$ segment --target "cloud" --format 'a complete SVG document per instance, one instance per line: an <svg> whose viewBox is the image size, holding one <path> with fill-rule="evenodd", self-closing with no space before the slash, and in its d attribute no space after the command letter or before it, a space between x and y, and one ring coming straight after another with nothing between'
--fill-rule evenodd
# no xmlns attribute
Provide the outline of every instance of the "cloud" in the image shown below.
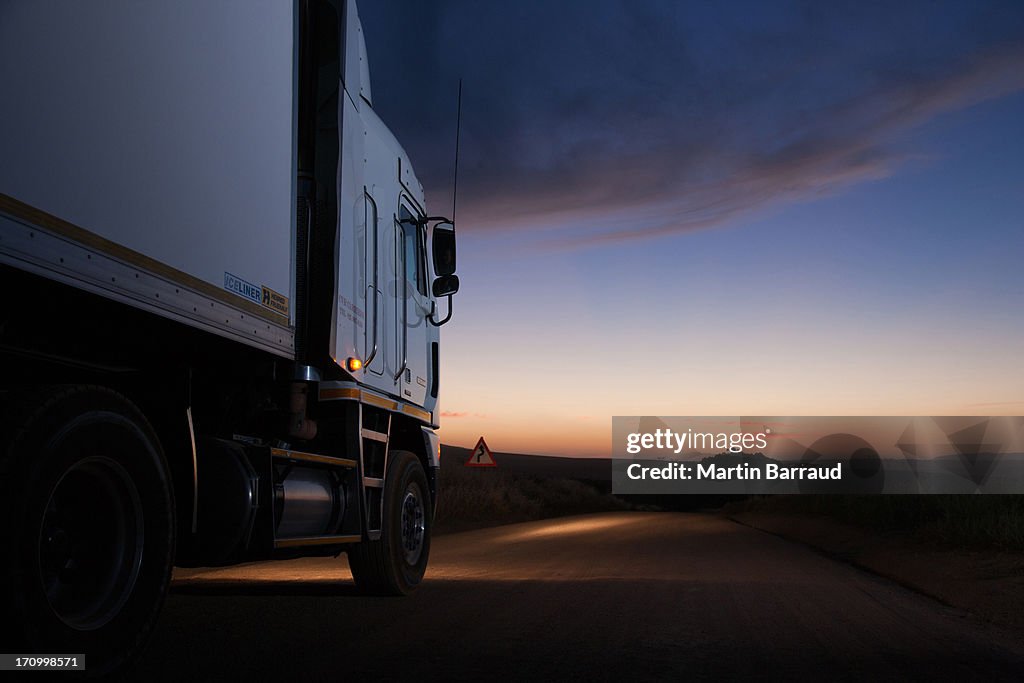
<svg viewBox="0 0 1024 683"><path fill-rule="evenodd" d="M543 2L417 4L415 23L387 24L388 2L375 3L367 20L372 76L392 86L375 88L375 106L405 144L434 205L445 211L449 200L456 77L465 77L463 157L460 163L460 230L544 231L544 238L566 246L643 238L719 226L781 202L803 201L892 174L919 152L904 147L905 133L939 115L1024 89L1024 6L1011 2L850 4L783 2L720 7L672 2L595 0L587 10ZM373 24L414 32L420 40L374 43Z"/></svg>
<svg viewBox="0 0 1024 683"><path fill-rule="evenodd" d="M747 157L728 172L704 182L691 183L684 178L664 186L662 192L622 209L613 202L587 202L610 217L610 229L592 229L581 235L562 237L562 244L573 245L651 237L718 226L775 203L802 201L833 193L862 182L889 177L913 155L899 150L894 142L900 134L921 125L943 113L963 108L1024 89L1024 50L1016 52L988 55L965 66L963 71L932 82L885 88L845 102L824 113L819 124L808 128L793 142L764 154ZM647 159L669 177L672 157ZM638 215L636 210L645 205L652 207L651 216ZM603 184L607 189L616 182L614 174Z"/></svg>
<svg viewBox="0 0 1024 683"><path fill-rule="evenodd" d="M484 419L488 418L488 415L461 411L442 411L440 415L441 417L450 418L458 418L471 417L480 419Z"/></svg>

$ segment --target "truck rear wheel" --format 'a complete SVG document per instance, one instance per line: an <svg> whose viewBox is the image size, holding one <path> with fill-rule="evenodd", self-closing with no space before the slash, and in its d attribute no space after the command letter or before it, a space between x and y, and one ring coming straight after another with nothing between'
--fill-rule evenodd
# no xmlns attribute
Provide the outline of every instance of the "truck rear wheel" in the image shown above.
<svg viewBox="0 0 1024 683"><path fill-rule="evenodd" d="M349 564L357 586L364 592L377 595L409 595L422 583L428 560L432 522L428 483L421 463L415 455L406 451L395 451L391 456L385 487L381 538L377 541L364 541L348 552Z"/></svg>
<svg viewBox="0 0 1024 683"><path fill-rule="evenodd" d="M1 545L11 553L0 568L0 596L14 610L11 618L1 625L9 650L30 653L84 654L87 671L93 674L109 673L125 664L138 652L152 630L169 583L174 551L174 511L169 472L157 439L144 416L122 395L101 387L77 386L49 389L29 402L9 426L11 435L0 463L4 516Z"/></svg>

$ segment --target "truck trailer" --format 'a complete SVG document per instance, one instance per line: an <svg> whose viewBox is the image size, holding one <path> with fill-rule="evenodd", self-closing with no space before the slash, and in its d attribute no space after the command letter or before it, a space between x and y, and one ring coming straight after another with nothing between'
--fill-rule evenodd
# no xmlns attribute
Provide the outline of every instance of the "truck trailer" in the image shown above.
<svg viewBox="0 0 1024 683"><path fill-rule="evenodd" d="M408 594L421 583L426 568L439 482L439 327L449 319L456 290L454 222L428 214L421 185L406 153L373 108L365 43L354 0L41 1L0 3L0 261L2 386L0 602L12 611L1 624L6 652L84 653L91 673L114 671L135 657L155 624L174 566L217 566L255 560L345 553L358 588L376 594Z"/></svg>

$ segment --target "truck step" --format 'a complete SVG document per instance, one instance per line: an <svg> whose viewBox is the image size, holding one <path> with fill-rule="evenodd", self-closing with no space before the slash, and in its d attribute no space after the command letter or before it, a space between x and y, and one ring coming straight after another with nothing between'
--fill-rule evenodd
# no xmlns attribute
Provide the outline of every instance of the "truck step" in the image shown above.
<svg viewBox="0 0 1024 683"><path fill-rule="evenodd" d="M361 432L362 438L384 443L388 443L388 434L386 433L376 431L366 428L362 428Z"/></svg>

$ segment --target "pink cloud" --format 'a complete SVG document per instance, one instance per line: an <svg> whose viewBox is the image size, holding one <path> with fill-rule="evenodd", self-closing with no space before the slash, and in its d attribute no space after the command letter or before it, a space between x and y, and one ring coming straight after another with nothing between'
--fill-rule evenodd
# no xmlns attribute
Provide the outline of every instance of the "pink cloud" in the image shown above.
<svg viewBox="0 0 1024 683"><path fill-rule="evenodd" d="M471 417L481 419L485 419L489 417L486 414L472 413L464 411L442 411L440 414L441 417L450 418L458 418Z"/></svg>

